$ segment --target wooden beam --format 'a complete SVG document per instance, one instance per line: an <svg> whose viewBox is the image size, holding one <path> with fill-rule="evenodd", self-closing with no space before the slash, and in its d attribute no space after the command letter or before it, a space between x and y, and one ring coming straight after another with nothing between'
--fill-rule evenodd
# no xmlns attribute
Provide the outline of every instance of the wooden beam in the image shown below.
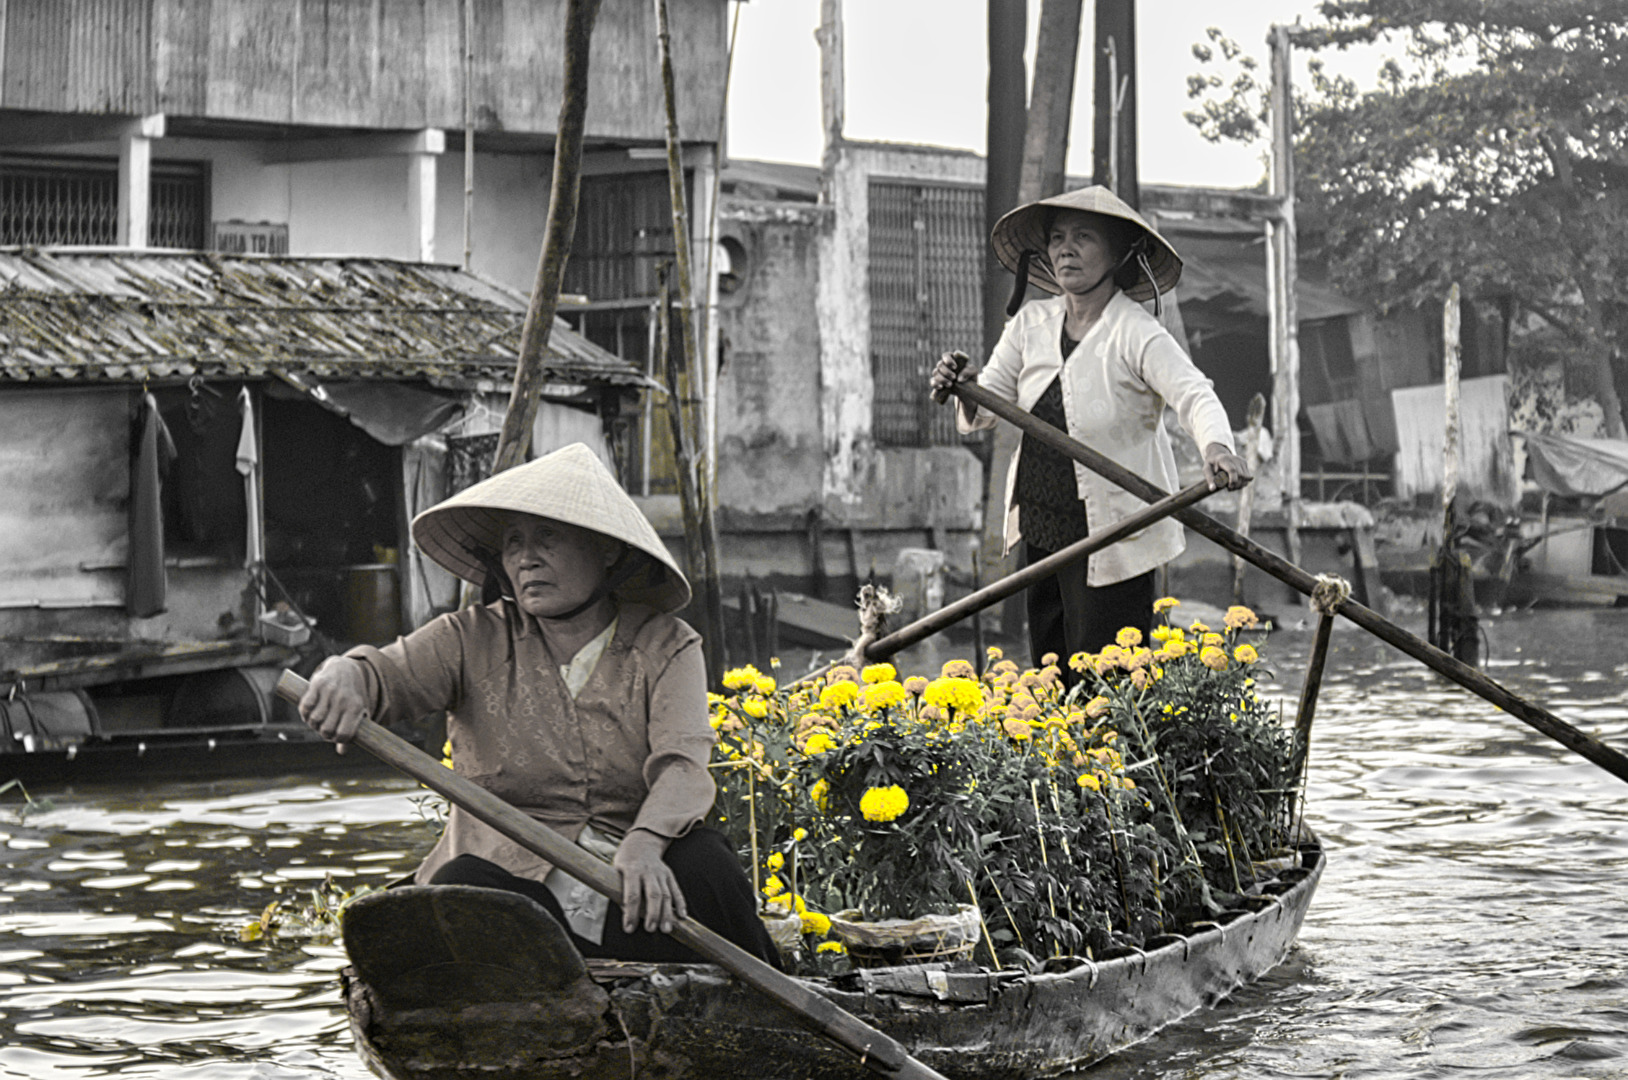
<svg viewBox="0 0 1628 1080"><path fill-rule="evenodd" d="M446 144L445 132L439 128L426 128L415 132L346 135L268 142L262 144L261 161L265 164L287 164L308 162L349 160L406 155L438 155L444 153Z"/></svg>
<svg viewBox="0 0 1628 1080"><path fill-rule="evenodd" d="M150 139L163 138L166 134L166 115L159 113L140 117L96 115L22 115L12 114L0 116L0 145L9 148L117 141L131 134Z"/></svg>

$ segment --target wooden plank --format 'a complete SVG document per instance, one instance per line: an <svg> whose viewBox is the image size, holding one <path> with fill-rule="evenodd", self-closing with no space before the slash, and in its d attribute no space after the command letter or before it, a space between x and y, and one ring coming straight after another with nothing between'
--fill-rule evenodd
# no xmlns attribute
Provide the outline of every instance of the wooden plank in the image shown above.
<svg viewBox="0 0 1628 1080"><path fill-rule="evenodd" d="M293 117L296 122L339 126L360 121L367 126L375 126L380 96L374 83L377 27L373 5L353 2L335 4L327 0L299 0L298 34L294 43L299 55L294 91Z"/></svg>
<svg viewBox="0 0 1628 1080"><path fill-rule="evenodd" d="M203 115L207 107L209 40L211 0L156 0L153 13L153 110L185 116Z"/></svg>
<svg viewBox="0 0 1628 1080"><path fill-rule="evenodd" d="M9 691L11 681L20 680L35 692L77 688L152 677L189 674L231 667L285 666L296 661L299 655L291 648L252 642L176 642L149 649L136 648L36 665L5 672L0 687Z"/></svg>
<svg viewBox="0 0 1628 1080"><path fill-rule="evenodd" d="M288 45L300 39L299 8L291 3L265 3L260 0L215 0L211 3L206 108L209 117L291 122L294 117L294 88L301 50Z"/></svg>
<svg viewBox="0 0 1628 1080"><path fill-rule="evenodd" d="M375 7L377 22L373 30L371 55L373 96L372 108L378 125L386 128L415 129L427 126L427 39L431 26L427 0L381 0Z"/></svg>

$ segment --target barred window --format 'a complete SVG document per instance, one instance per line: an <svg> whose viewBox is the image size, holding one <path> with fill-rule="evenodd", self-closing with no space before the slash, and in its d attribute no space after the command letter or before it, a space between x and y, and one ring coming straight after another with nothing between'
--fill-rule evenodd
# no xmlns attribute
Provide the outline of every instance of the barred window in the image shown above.
<svg viewBox="0 0 1628 1080"><path fill-rule="evenodd" d="M0 243L34 245L115 245L118 241L118 161L104 158L60 159L6 157L0 160ZM153 247L201 249L206 245L209 222L208 166L201 162L153 162L151 169L148 242Z"/></svg>
<svg viewBox="0 0 1628 1080"><path fill-rule="evenodd" d="M870 333L873 381L873 438L878 445L917 447L958 443L953 409L933 404L926 392L927 376L936 357L947 350L977 351L982 339L983 236L983 193L980 187L873 180L869 184L869 231Z"/></svg>

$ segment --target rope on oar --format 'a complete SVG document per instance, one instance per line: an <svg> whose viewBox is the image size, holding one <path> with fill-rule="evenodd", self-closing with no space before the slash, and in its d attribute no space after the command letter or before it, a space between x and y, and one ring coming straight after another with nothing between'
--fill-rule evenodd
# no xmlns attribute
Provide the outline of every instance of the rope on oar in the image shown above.
<svg viewBox="0 0 1628 1080"><path fill-rule="evenodd" d="M856 603L859 612L860 634L840 663L845 663L860 669L867 661L867 652L870 646L885 629L887 616L902 610L903 600L884 587L867 582L858 591Z"/></svg>
<svg viewBox="0 0 1628 1080"><path fill-rule="evenodd" d="M1338 575L1326 574L1318 574L1309 601L1313 610L1324 616L1334 616L1353 593L1351 584Z"/></svg>

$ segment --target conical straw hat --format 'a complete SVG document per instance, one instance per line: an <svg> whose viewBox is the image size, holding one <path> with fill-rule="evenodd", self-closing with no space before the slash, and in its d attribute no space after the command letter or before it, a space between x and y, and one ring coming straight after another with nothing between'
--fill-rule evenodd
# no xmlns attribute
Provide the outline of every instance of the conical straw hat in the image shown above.
<svg viewBox="0 0 1628 1080"><path fill-rule="evenodd" d="M501 552L501 534L507 512L520 512L576 525L621 541L650 557L647 568L622 582L612 593L620 599L645 604L667 613L685 608L691 596L689 584L651 524L597 456L582 443L574 443L526 464L503 471L420 513L411 524L412 537L426 556L455 575L478 586L483 584L488 573L475 552L482 547L495 555Z"/></svg>
<svg viewBox="0 0 1628 1080"><path fill-rule="evenodd" d="M1047 292L1057 294L1062 291L1055 279L1047 255L1046 222L1053 209L1073 209L1126 220L1139 227L1151 241L1147 255L1157 289L1143 277L1124 292L1130 299L1143 301L1173 289L1181 275L1182 260L1171 245L1163 238L1132 208L1105 187L1091 186L1032 202L1011 210L998 221L991 233L991 245L998 259L1010 271L1016 274L1020 257L1025 250L1032 252L1029 264L1029 281Z"/></svg>

